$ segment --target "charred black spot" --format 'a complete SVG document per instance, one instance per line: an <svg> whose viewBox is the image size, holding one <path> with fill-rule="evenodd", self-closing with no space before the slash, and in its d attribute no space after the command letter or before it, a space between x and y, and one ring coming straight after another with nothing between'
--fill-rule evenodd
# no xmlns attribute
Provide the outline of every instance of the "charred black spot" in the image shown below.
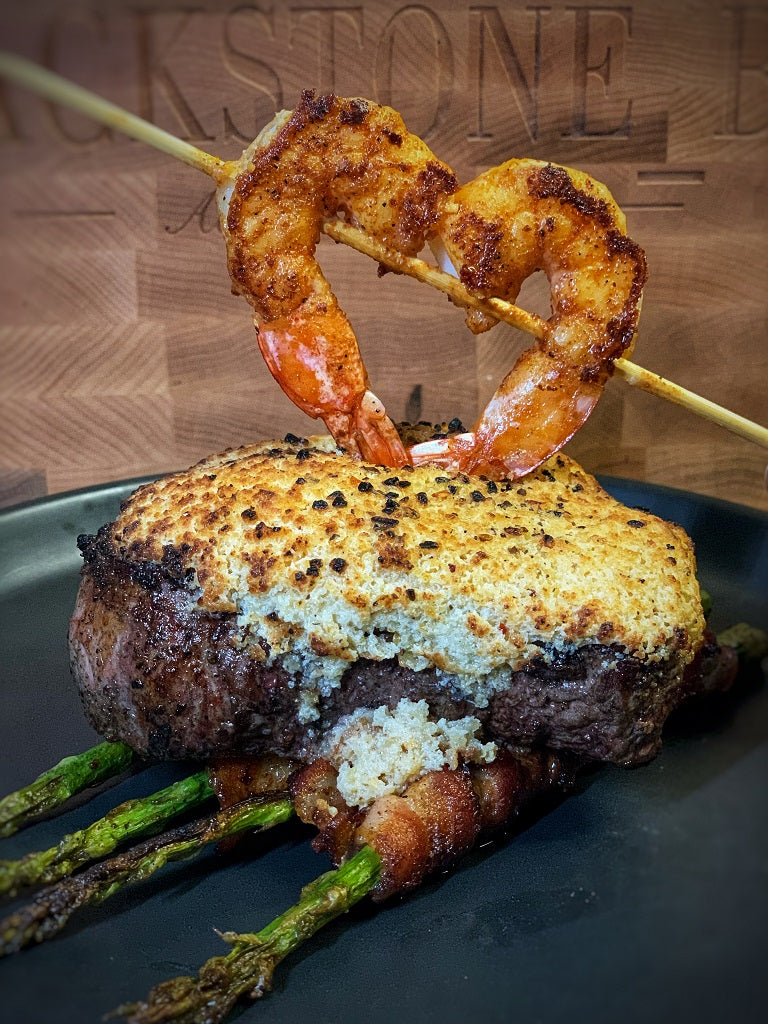
<svg viewBox="0 0 768 1024"><path fill-rule="evenodd" d="M363 123L369 111L368 105L363 100L353 99L344 107L340 110L339 117L340 124L346 125L357 126Z"/></svg>
<svg viewBox="0 0 768 1024"><path fill-rule="evenodd" d="M316 95L314 90L306 90L302 92L300 104L297 108L296 113L305 112L309 120L315 122L321 121L327 117L335 102L335 96L332 94Z"/></svg>

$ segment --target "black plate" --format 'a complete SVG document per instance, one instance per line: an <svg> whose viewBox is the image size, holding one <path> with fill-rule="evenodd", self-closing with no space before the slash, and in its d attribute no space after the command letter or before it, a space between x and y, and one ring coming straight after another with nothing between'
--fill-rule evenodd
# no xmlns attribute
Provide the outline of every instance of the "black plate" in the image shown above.
<svg viewBox="0 0 768 1024"><path fill-rule="evenodd" d="M410 897L380 908L364 904L315 938L279 972L275 991L239 1019L267 1022L388 1022L409 1017L417 1021L547 1024L551 1022L747 1022L761 1019L767 996L764 943L768 906L768 829L765 794L768 763L768 692L757 683L741 683L738 693L678 714L668 729L664 754L641 770L600 769L584 779L576 793L521 829L475 851L450 873L430 881ZM0 963L0 1019L16 1022L95 1021L121 1002L136 999L164 977L193 972L206 958L224 949L213 928L256 931L294 900L301 886L328 866L309 849L309 831L291 825L229 852L166 868L159 876L75 917L59 938ZM68 672L65 632L79 577L75 537L111 519L130 485L122 484L28 504L0 515L0 752L0 792L15 788L64 755L84 749L96 740L81 716ZM741 619L768 624L768 515L734 505L628 481L607 480L609 490L630 505L646 507L684 525L696 540L702 583L715 598L714 628ZM150 792L183 772L180 766L164 766L133 776L69 811L3 842L0 853L9 858L47 845L125 798Z"/></svg>

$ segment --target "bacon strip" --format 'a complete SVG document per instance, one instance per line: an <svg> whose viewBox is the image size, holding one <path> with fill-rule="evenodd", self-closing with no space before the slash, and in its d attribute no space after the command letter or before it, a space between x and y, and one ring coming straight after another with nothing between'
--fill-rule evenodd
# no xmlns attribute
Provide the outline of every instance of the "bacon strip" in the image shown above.
<svg viewBox="0 0 768 1024"><path fill-rule="evenodd" d="M336 865L365 844L376 850L382 861L382 875L372 895L376 901L417 886L428 873L446 866L471 848L481 831L497 826L518 812L536 796L573 784L575 763L549 751L522 753L504 752L491 764L430 772L409 786L401 796L389 795L380 798L364 811L347 806L336 786L336 771L328 761L319 760L294 775L289 786L299 818L318 827L319 832L312 845L316 850L328 852Z"/></svg>

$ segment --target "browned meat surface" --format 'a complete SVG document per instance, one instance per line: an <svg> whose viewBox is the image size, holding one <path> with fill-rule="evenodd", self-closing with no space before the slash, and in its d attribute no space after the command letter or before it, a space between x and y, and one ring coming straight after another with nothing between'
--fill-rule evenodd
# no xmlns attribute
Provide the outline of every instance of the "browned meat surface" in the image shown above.
<svg viewBox="0 0 768 1024"><path fill-rule="evenodd" d="M392 661L361 660L351 665L338 686L322 699L317 721L302 721L298 681L282 667L268 667L242 646L233 615L201 612L171 563L163 566L127 562L115 556L98 537L83 540L86 567L70 631L72 666L87 717L98 732L109 739L122 739L143 755L155 758L207 758L217 755L247 755L271 752L310 761L324 732L342 716L361 707L394 706L400 698L426 699L436 717L456 718L473 713L483 724L488 737L520 746L549 746L590 758L626 764L647 760L658 751L663 722L683 695L700 687L702 657L693 663L683 681L663 662L647 666L607 645L592 645L509 674L508 684L483 707L476 707L446 684L433 669L415 672ZM705 660L709 667L721 665L711 643Z"/></svg>
<svg viewBox="0 0 768 1024"><path fill-rule="evenodd" d="M328 762L319 760L293 777L290 787L298 816L320 829L314 847L328 852L336 864L364 844L373 847L382 859L382 874L373 896L379 900L414 887L429 873L446 866L472 847L480 833L519 813L532 799L572 785L574 760L543 750L535 752L503 752L491 764L430 772L411 784L403 794L380 797L366 810L348 808L336 786L336 772Z"/></svg>

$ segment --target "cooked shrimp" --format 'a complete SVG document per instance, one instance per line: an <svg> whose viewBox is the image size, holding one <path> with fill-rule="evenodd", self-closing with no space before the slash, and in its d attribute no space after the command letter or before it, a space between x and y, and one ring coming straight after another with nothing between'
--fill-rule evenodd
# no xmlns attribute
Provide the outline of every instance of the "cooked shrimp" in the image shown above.
<svg viewBox="0 0 768 1024"><path fill-rule="evenodd" d="M513 479L526 474L560 449L585 422L599 399L616 359L630 347L636 330L647 265L641 248L625 236L625 218L606 187L580 172L533 160L512 160L479 176L446 201L436 232L463 284L476 295L514 302L526 277L542 269L550 280L552 313L537 344L523 352L492 398L473 432L416 445L410 452L415 463L436 463L457 470ZM475 332L490 328L495 321L472 314L470 325Z"/></svg>
<svg viewBox="0 0 768 1024"><path fill-rule="evenodd" d="M453 174L419 138L409 133L397 112L361 99L345 99L306 92L295 111L281 113L229 169L219 188L219 203L234 291L243 294L254 308L260 348L270 370L290 398L309 416L323 419L336 441L346 450L375 463L397 466L408 464L408 455L380 400L372 393L353 330L315 259L315 251L324 219L341 215L387 245L405 254L417 254L437 219L441 202L457 188Z"/></svg>

